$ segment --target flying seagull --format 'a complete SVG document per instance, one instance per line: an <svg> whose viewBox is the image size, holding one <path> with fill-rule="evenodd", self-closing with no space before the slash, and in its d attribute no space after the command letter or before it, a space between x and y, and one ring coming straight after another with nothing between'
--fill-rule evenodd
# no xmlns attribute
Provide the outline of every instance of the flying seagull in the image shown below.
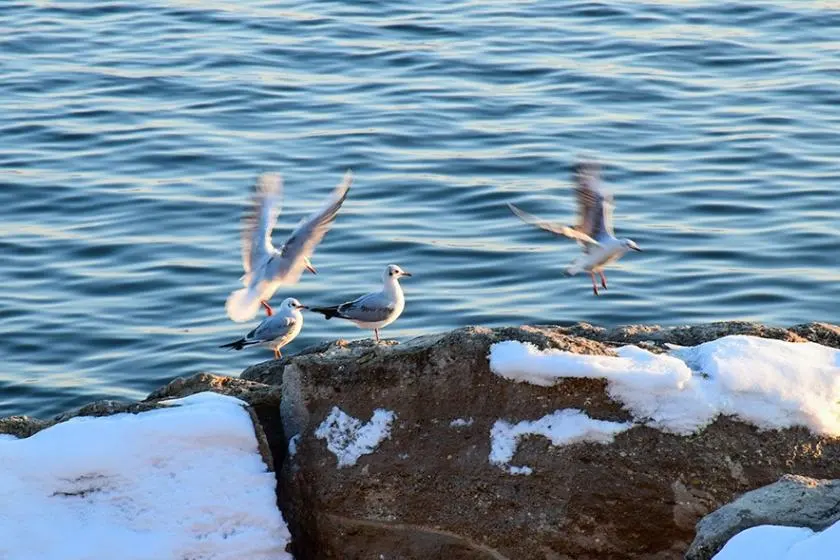
<svg viewBox="0 0 840 560"><path fill-rule="evenodd" d="M279 250L272 244L272 232L280 211L283 187L282 177L277 173L260 174L255 187L252 210L246 214L243 220L242 239L242 260L245 273L241 278L244 288L232 292L225 305L228 317L237 322L247 321L255 316L261 303L265 306L279 286L297 283L304 269L314 274L318 273L310 261L310 257L331 226L347 195L353 179L353 174L349 169L324 206L300 222Z"/></svg>
<svg viewBox="0 0 840 560"><path fill-rule="evenodd" d="M222 348L230 348L238 351L249 346L261 346L270 348L274 350L275 360L281 357L280 349L292 341L301 331L303 324L303 317L300 310L307 308L294 298L286 298L281 304L279 312L275 313L266 303L264 306L268 315L258 326L242 338L231 343L220 346Z"/></svg>
<svg viewBox="0 0 840 560"><path fill-rule="evenodd" d="M573 262L566 270L567 275L575 275L582 271L590 273L595 296L599 293L594 274L599 273L603 289L607 289L606 277L603 271L604 267L620 258L629 250L643 251L633 240L616 238L613 231L612 220L613 201L612 194L600 185L600 169L597 163L578 163L574 168L574 176L578 207L578 225L571 227L546 221L524 211L509 202L508 205L512 212L525 222L557 235L563 236L576 240L581 247L584 254Z"/></svg>
<svg viewBox="0 0 840 560"><path fill-rule="evenodd" d="M405 303L404 295L399 282L400 277L411 277L411 274L403 270L399 266L391 264L387 266L382 276L383 286L381 291L370 293L355 300L331 307L310 307L310 311L321 313L328 319L336 317L351 321L361 328L368 329L373 329L376 342L380 342L379 329L392 323L400 316L404 309Z"/></svg>

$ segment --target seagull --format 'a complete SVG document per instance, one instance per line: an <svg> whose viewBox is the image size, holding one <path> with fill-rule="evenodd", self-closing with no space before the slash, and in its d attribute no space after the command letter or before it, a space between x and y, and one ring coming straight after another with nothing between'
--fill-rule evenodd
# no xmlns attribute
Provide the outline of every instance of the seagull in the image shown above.
<svg viewBox="0 0 840 560"><path fill-rule="evenodd" d="M411 274L403 270L397 265L392 264L387 266L382 276L383 286L381 291L370 293L355 300L331 307L310 307L310 311L323 314L326 319L337 317L351 321L361 328L373 329L376 342L380 342L379 329L392 323L400 316L404 309L405 303L404 295L399 282L400 277L411 277Z"/></svg>
<svg viewBox="0 0 840 560"><path fill-rule="evenodd" d="M264 307L279 286L297 283L304 269L314 274L318 273L309 260L312 254L331 226L348 193L353 180L352 171L348 170L324 206L300 222L279 250L272 244L272 232L280 211L283 187L282 177L277 173L265 173L258 177L253 198L253 209L243 218L242 243L242 260L245 273L241 278L244 288L231 293L226 303L228 317L237 322L247 321L255 316L261 303Z"/></svg>
<svg viewBox="0 0 840 560"><path fill-rule="evenodd" d="M219 347L241 350L245 347L257 345L274 349L275 360L281 357L280 349L297 337L303 327L303 317L300 310L307 308L294 298L286 298L281 304L279 313L275 313L269 305L263 304L268 316L254 329L248 333L245 337Z"/></svg>
<svg viewBox="0 0 840 560"><path fill-rule="evenodd" d="M599 181L600 169L597 163L584 162L576 165L574 169L578 207L578 225L571 227L545 221L524 211L509 202L508 205L512 212L525 222L551 233L576 240L581 247L584 254L573 262L566 270L567 275L571 276L583 271L590 273L595 296L599 294L594 274L599 273L603 290L608 288L603 268L619 259L629 250L643 251L632 239L617 239L613 233L612 219L613 201L612 194L602 187Z"/></svg>

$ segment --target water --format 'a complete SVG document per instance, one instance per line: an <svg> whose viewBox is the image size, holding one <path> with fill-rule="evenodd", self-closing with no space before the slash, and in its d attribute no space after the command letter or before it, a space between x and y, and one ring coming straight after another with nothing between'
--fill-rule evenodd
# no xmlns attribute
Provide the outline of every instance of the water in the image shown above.
<svg viewBox="0 0 840 560"><path fill-rule="evenodd" d="M0 415L22 413L45 416L100 398L135 399L175 377L203 370L231 374L271 356L270 351L227 352L216 348L249 328L226 320L223 303L240 275L238 225L248 191L258 170L282 170L287 194L279 229L281 233L321 202L349 166L358 177L346 206L313 260L322 272L275 296L275 304L290 294L309 304L336 303L376 287L384 264L396 262L416 275L406 281L407 312L384 334L401 339L460 326L587 321L605 325L747 319L776 324L838 319L840 292L838 212L840 205L840 3L791 1L745 3L690 0L602 2L364 2L150 1L141 3L4 0L0 5L0 334ZM647 252L630 254L608 273L611 289L596 299L585 276L564 279L562 271L576 255L577 247L520 224L504 206L510 200L535 213L571 222L574 200L568 185L570 164L580 155L599 157L617 201L617 233L635 239ZM328 338L368 336L352 326L310 315L292 351Z"/></svg>

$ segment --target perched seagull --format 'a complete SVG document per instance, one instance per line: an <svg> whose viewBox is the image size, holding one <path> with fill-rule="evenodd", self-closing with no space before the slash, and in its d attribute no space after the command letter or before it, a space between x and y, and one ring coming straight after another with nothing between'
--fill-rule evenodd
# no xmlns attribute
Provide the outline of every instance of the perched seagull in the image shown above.
<svg viewBox="0 0 840 560"><path fill-rule="evenodd" d="M301 331L303 324L303 317L300 310L307 308L294 298L286 298L281 304L279 312L275 314L269 305L264 304L268 316L254 329L248 333L245 337L219 347L241 350L245 347L257 345L274 349L275 360L281 357L280 349L292 341Z"/></svg>
<svg viewBox="0 0 840 560"><path fill-rule="evenodd" d="M336 317L351 321L361 328L373 329L376 342L380 342L379 329L392 323L400 316L404 309L405 303L404 295L399 282L400 277L411 277L411 274L403 270L399 266L391 264L387 266L382 276L384 286L381 291L370 293L355 300L331 307L310 307L310 311L321 313L328 319Z"/></svg>
<svg viewBox="0 0 840 560"><path fill-rule="evenodd" d="M528 213L509 203L509 207L513 213L525 222L555 234L575 239L582 248L584 254L573 262L566 270L567 275L575 275L582 271L588 272L592 279L594 294L599 295L594 273L599 273L603 289L607 289L606 278L602 268L622 257L628 250L643 251L636 243L629 239L617 239L614 235L612 223L613 198L611 194L599 184L600 169L596 163L578 163L574 169L574 175L578 205L578 225L571 227L544 221Z"/></svg>
<svg viewBox="0 0 840 560"><path fill-rule="evenodd" d="M279 286L297 283L304 269L314 274L318 273L310 261L310 257L331 226L347 195L353 179L353 174L349 169L324 206L300 222L279 250L272 244L272 231L279 214L283 187L282 179L279 174L268 173L260 175L257 181L253 198L253 209L243 218L242 245L242 257L245 274L240 278L245 288L232 292L225 305L228 317L237 322L247 321L255 316L261 303L265 306Z"/></svg>

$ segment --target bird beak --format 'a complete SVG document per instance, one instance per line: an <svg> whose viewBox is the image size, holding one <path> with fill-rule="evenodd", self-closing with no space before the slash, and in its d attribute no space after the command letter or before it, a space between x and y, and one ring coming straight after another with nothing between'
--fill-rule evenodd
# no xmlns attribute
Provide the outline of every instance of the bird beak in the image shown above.
<svg viewBox="0 0 840 560"><path fill-rule="evenodd" d="M315 274L317 275L318 273L314 266L308 261L305 262L305 267L310 273Z"/></svg>
<svg viewBox="0 0 840 560"><path fill-rule="evenodd" d="M411 273L404 271L402 271L401 276L411 277L412 275Z"/></svg>
<svg viewBox="0 0 840 560"><path fill-rule="evenodd" d="M636 246L631 248L634 249L632 250L639 252L643 252L643 251L640 247Z"/></svg>
<svg viewBox="0 0 840 560"><path fill-rule="evenodd" d="M308 306L304 305L298 305L297 308L300 309L308 309Z"/></svg>

